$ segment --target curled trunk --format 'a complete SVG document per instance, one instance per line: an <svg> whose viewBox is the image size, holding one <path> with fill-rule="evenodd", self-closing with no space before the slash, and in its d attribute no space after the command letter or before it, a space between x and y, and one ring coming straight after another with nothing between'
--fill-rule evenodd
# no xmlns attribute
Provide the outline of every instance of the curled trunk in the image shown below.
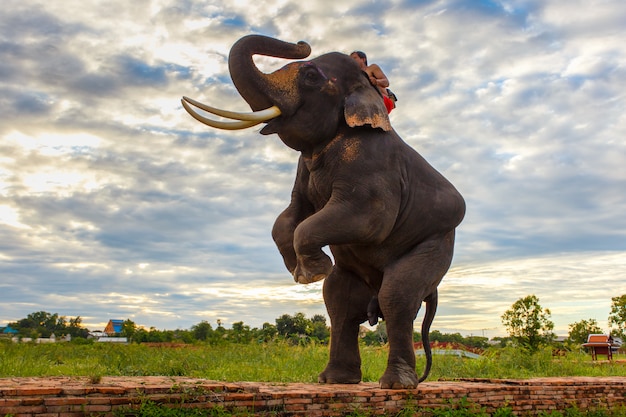
<svg viewBox="0 0 626 417"><path fill-rule="evenodd" d="M249 104L254 111L266 109L276 103L276 98L272 92L281 89L271 75L261 72L255 65L252 57L256 54L288 59L302 59L307 57L311 51L310 46L306 43L301 41L296 44L285 42L279 40L258 35L249 35L236 42L231 49L229 56L229 71L234 84L241 95Z"/></svg>

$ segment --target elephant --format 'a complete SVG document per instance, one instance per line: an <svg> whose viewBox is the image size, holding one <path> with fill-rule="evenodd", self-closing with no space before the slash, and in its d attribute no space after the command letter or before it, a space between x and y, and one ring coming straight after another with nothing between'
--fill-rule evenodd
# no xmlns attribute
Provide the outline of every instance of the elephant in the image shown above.
<svg viewBox="0 0 626 417"><path fill-rule="evenodd" d="M196 119L214 128L241 129L264 123L260 135L277 134L284 144L300 153L290 202L274 223L271 234L287 268L297 283L307 284L324 279L322 294L330 320L331 333L328 363L317 379L321 383L360 383L362 376L358 337L361 324L368 320L372 326L381 318L385 320L389 347L387 367L379 381L380 388L390 389L412 389L427 378L432 362L428 333L437 309L439 284L452 262L456 228L465 216L465 201L457 189L399 136L392 127L381 96L352 58L343 53L331 52L306 61L312 49L306 42L291 43L260 35L248 35L238 40L231 48L228 59L229 71L235 87L253 112L237 113L215 108L186 97L182 97L182 106ZM421 332L427 360L423 374L417 378L412 326L423 303L426 307ZM253 61L254 54L293 60L271 74L260 71ZM219 121L199 113L196 108L231 120ZM323 250L329 246L333 261Z"/></svg>

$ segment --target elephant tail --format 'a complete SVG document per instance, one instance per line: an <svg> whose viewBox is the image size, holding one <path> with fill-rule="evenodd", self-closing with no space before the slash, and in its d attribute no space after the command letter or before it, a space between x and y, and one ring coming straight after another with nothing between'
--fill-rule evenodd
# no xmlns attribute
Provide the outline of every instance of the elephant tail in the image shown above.
<svg viewBox="0 0 626 417"><path fill-rule="evenodd" d="M426 358L426 366L422 375L419 380L420 383L426 380L430 372L432 364L432 351L431 351L429 335L430 328L436 313L438 302L438 293L436 288L435 291L432 293L424 300L426 304L425 316L422 323L421 334L422 342Z"/></svg>

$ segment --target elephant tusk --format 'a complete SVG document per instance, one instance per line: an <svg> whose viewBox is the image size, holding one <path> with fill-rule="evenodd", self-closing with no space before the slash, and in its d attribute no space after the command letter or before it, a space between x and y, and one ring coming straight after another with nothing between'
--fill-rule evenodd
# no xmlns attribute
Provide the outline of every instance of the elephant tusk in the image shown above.
<svg viewBox="0 0 626 417"><path fill-rule="evenodd" d="M203 116L199 114L194 110L183 100L181 100L182 105L189 114L194 118L200 122L209 126L216 128L227 130L238 130L243 129L254 126L262 122L260 121L240 121L222 122L210 119Z"/></svg>
<svg viewBox="0 0 626 417"><path fill-rule="evenodd" d="M275 106L269 108L265 110L251 113L246 113L232 112L211 107L186 97L181 98L182 105L191 116L202 123L212 127L227 130L239 130L254 126L268 120L275 118L281 114L280 110ZM203 110L216 115L228 118L234 119L237 121L218 121L210 119L199 114L191 108L190 104Z"/></svg>
<svg viewBox="0 0 626 417"><path fill-rule="evenodd" d="M276 105L264 110L248 113L227 111L212 107L187 97L183 96L183 100L194 106L199 108L205 111L219 116L236 120L249 121L257 121L261 122L269 120L278 116L282 113Z"/></svg>

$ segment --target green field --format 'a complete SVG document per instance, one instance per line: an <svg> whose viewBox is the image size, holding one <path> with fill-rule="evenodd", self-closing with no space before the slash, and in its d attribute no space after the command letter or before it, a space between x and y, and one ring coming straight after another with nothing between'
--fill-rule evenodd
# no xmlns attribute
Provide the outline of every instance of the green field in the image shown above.
<svg viewBox="0 0 626 417"><path fill-rule="evenodd" d="M185 345L181 347L153 347L141 344L122 345L103 343L86 344L64 343L49 344L15 343L2 341L0 345L0 377L75 376L86 376L94 378L105 376L143 376L152 375L196 377L222 381L297 382L316 382L318 373L324 368L328 355L328 346L315 344L296 346L283 342L239 344L231 343L214 346L206 344ZM531 354L515 348L495 348L485 352L480 359L470 359L449 355L436 355L433 359L433 367L429 380L464 378L520 378L562 376L626 376L626 357L616 354L613 362L592 362L589 354L571 352L564 356L554 357L550 348ZM363 381L377 381L384 371L387 358L387 347L361 346ZM419 375L424 366L424 358L418 357L417 371Z"/></svg>

